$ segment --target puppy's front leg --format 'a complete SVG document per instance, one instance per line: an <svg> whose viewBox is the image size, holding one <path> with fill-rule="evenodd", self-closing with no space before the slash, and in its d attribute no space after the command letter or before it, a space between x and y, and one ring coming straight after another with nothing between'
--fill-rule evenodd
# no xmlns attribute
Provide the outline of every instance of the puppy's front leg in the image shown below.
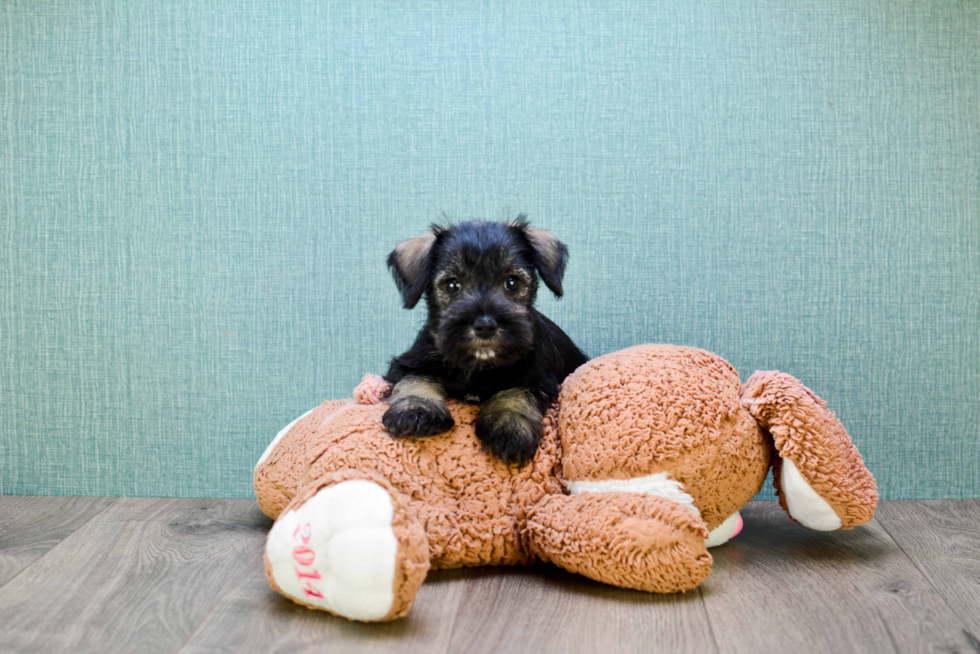
<svg viewBox="0 0 980 654"><path fill-rule="evenodd" d="M388 400L390 405L382 418L383 425L392 436L410 436L423 437L445 432L453 426L454 421L445 404L446 393L440 384L426 377L410 376L404 378L393 387Z"/></svg>
<svg viewBox="0 0 980 654"><path fill-rule="evenodd" d="M515 388L499 392L494 395L482 405L476 425L476 434L488 449L505 462L522 464L532 458L543 435L543 414L531 393L527 389Z"/></svg>

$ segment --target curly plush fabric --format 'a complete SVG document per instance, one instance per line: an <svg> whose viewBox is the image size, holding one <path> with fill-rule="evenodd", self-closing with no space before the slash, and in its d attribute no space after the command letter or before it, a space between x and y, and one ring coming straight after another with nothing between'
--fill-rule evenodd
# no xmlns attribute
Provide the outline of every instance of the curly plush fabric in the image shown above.
<svg viewBox="0 0 980 654"><path fill-rule="evenodd" d="M532 557L521 536L527 506L550 494L563 492L558 470L559 448L555 427L557 408L552 408L545 417L545 435L533 461L525 467L509 466L485 452L474 431L478 407L453 401L447 403L455 422L452 439L440 437L393 439L379 426L387 404L359 404L349 401L326 403L293 426L294 441L276 449L256 473L256 491L262 511L275 519L293 497L297 486L305 486L334 473L347 470L370 471L386 479L398 492L403 493L427 532L433 568L529 563Z"/></svg>
<svg viewBox="0 0 980 654"><path fill-rule="evenodd" d="M840 517L840 525L847 529L871 518L877 498L873 480L843 427L820 399L793 377L780 373L757 373L743 389L735 370L720 357L698 349L663 345L643 345L606 355L584 364L564 381L558 402L546 413L543 439L534 458L523 466L507 465L485 451L474 430L479 407L451 400L446 403L455 423L449 432L425 438L392 438L382 427L387 385L377 376L367 375L350 400L325 402L286 430L255 469L255 488L263 512L272 517L303 507L325 489L357 479L377 483L373 498L391 496L391 531L397 541L390 609L370 614L340 612L352 619L391 619L405 614L428 568L525 564L539 558L605 583L654 592L680 592L696 587L710 572L712 560L704 542L712 530L738 520L737 512L759 491L772 461L778 472L783 456L791 459L802 476L805 493Z"/></svg>
<svg viewBox="0 0 980 654"><path fill-rule="evenodd" d="M662 498L619 492L605 494L589 493L573 496L553 495L530 509L527 526L532 549L543 560L557 564L565 569L608 584L652 592L666 593L693 588L710 574L712 559L705 547L708 531L702 521L679 504Z"/></svg>
<svg viewBox="0 0 980 654"><path fill-rule="evenodd" d="M578 369L564 381L559 401L562 408L559 426L563 450L563 474L568 481L603 479L630 479L666 471L683 486L698 508L709 529L713 529L757 494L766 477L772 447L753 417L741 407L741 383L734 369L717 355L697 349L665 345L642 345L622 350L593 360Z"/></svg>
<svg viewBox="0 0 980 654"><path fill-rule="evenodd" d="M353 395L356 402L360 404L377 404L381 403L390 390L390 384L383 379L382 377L368 373L362 379L360 383L355 389Z"/></svg>
<svg viewBox="0 0 980 654"><path fill-rule="evenodd" d="M329 400L296 421L284 436L285 442L280 441L265 458L257 465L254 475L254 486L260 509L266 516L275 519L294 497L300 484L307 461L306 452L308 445L326 430L329 419L341 408L354 402L349 399L342 400Z"/></svg>

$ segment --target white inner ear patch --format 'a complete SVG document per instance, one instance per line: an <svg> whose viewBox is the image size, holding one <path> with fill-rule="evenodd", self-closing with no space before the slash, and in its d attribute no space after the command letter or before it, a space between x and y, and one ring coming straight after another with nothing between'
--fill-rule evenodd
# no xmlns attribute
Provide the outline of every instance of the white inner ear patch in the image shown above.
<svg viewBox="0 0 980 654"><path fill-rule="evenodd" d="M805 480L792 460L788 458L782 458L782 464L780 482L789 514L797 521L809 528L820 531L831 531L839 529L843 522L833 509Z"/></svg>

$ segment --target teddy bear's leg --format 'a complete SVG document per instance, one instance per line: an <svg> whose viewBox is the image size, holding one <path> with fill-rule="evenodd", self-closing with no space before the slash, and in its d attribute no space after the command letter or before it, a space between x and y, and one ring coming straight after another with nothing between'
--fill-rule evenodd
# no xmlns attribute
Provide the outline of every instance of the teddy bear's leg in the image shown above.
<svg viewBox="0 0 980 654"><path fill-rule="evenodd" d="M255 466L253 477L253 485L260 508L265 515L275 519L293 498L303 477L306 460L305 454L309 441L317 435L331 418L351 404L352 400L330 400L298 417L280 431L266 449Z"/></svg>
<svg viewBox="0 0 980 654"><path fill-rule="evenodd" d="M342 470L305 484L281 514L269 533L265 554L265 565L270 584L274 589L298 603L358 621L383 621L405 616L430 566L428 543L423 527L411 512L407 499L377 474L352 470Z"/></svg>
<svg viewBox="0 0 980 654"><path fill-rule="evenodd" d="M709 532L702 520L684 505L666 498L627 492L586 492L576 495L550 495L528 510L527 528L530 547L536 555L565 569L608 584L651 592L668 593L690 590L702 582L710 573L712 559L704 544Z"/></svg>
<svg viewBox="0 0 980 654"><path fill-rule="evenodd" d="M281 430L267 447L256 464L253 475L254 488L259 505L264 514L275 520L294 496L304 475L307 448L311 440L321 434L329 421L354 404L368 405L379 404L389 389L389 384L379 376L367 374L353 392L353 399L328 400L297 418Z"/></svg>
<svg viewBox="0 0 980 654"><path fill-rule="evenodd" d="M785 373L760 371L753 374L744 386L741 401L761 426L771 434L775 447L773 458L773 477L780 503L793 519L810 528L825 531L853 528L871 519L878 499L875 481L844 428L824 402L798 380Z"/></svg>

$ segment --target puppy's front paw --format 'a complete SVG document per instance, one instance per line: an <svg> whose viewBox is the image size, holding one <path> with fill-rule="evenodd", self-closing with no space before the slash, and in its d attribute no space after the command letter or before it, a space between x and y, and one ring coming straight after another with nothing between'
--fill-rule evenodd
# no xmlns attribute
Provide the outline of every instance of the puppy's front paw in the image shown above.
<svg viewBox="0 0 980 654"><path fill-rule="evenodd" d="M400 399L392 403L382 418L383 427L394 437L425 437L445 432L454 426L454 420L444 403L423 398L409 396Z"/></svg>
<svg viewBox="0 0 980 654"><path fill-rule="evenodd" d="M507 463L515 463L523 465L533 457L543 434L543 420L540 415L532 412L515 410L493 405L492 400L482 408L476 424L476 435L492 453Z"/></svg>

